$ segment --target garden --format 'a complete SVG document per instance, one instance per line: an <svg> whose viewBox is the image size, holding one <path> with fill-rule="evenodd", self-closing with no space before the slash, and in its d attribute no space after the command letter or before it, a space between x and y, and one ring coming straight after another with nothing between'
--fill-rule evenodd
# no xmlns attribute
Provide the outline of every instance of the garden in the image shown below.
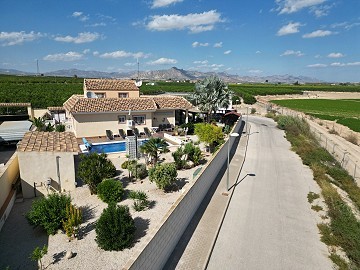
<svg viewBox="0 0 360 270"><path fill-rule="evenodd" d="M31 225L42 227L49 236L48 245L36 248L31 257L35 260L41 261L41 266L50 269L77 268L100 268L105 265L109 268L114 269L121 268L131 257L136 249L144 243L147 233L155 228L159 224L163 217L182 194L182 189L195 181L194 173L204 165L211 156L204 148L215 149L214 143L219 146L225 138L221 128L213 124L202 123L196 125L194 130L197 135L190 135L192 141L180 146L168 146L164 139L158 138L151 138L139 148L142 155L139 159L131 160L126 154L114 154L107 156L103 154L90 154L82 156L78 169L78 177L83 183L75 191L68 194L52 194L48 196L34 201L31 209L26 216ZM216 137L211 137L211 132Z"/></svg>

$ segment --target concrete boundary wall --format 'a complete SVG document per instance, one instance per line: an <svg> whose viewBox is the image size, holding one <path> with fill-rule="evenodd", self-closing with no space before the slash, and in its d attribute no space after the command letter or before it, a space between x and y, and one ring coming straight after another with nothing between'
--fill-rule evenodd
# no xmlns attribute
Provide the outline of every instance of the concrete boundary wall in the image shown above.
<svg viewBox="0 0 360 270"><path fill-rule="evenodd" d="M13 185L17 180L19 176L19 166L18 159L16 151L3 168L0 169L0 231L8 216L14 203L15 198L17 193L13 190Z"/></svg>
<svg viewBox="0 0 360 270"><path fill-rule="evenodd" d="M155 270L163 268L193 217L214 181L223 178L218 174L226 164L227 160L228 143L231 142L230 150L235 143L237 144L240 140L228 140L208 163L203 170L198 176L196 180L183 194L174 204L165 216L159 226L149 233L147 242L140 247L132 259L129 260L123 269L153 269ZM232 132L236 132L241 133L243 125L241 117L234 127ZM232 155L235 153L232 150Z"/></svg>

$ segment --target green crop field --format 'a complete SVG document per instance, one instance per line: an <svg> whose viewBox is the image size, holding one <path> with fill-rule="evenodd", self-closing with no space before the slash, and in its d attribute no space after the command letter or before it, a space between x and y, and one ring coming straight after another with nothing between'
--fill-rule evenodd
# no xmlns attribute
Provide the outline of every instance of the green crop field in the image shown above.
<svg viewBox="0 0 360 270"><path fill-rule="evenodd" d="M83 78L65 77L31 76L0 75L0 102L8 103L15 102L30 102L34 108L45 108L51 106L62 106L65 101L73 94L83 94ZM352 85L338 85L334 86L326 85L294 85L272 84L229 84L229 88L234 91L235 95L243 97L245 103L252 104L256 102L255 95L272 95L295 94L300 94L306 91L323 91L346 92L360 92L360 86ZM192 92L196 84L188 82L167 82L161 81L159 82L154 82L154 85L147 85L147 82L143 82L143 84L140 88L140 94L153 95L168 92Z"/></svg>
<svg viewBox="0 0 360 270"><path fill-rule="evenodd" d="M341 124L349 127L352 131L360 132L360 99L345 99L339 100L317 99L293 99L291 100L276 100L270 101L278 105L299 111L300 111L318 118L326 120L336 121Z"/></svg>

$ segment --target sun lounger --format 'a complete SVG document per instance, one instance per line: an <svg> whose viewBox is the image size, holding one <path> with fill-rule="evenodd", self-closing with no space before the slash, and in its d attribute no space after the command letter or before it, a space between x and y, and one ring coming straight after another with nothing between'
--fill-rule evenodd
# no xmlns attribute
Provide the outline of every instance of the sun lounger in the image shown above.
<svg viewBox="0 0 360 270"><path fill-rule="evenodd" d="M91 149L92 145L88 142L86 138L82 138L82 140L86 148L89 150Z"/></svg>
<svg viewBox="0 0 360 270"><path fill-rule="evenodd" d="M123 129L119 129L119 133L120 137L122 137L124 140L126 137L126 135Z"/></svg>
<svg viewBox="0 0 360 270"><path fill-rule="evenodd" d="M151 137L152 136L150 131L148 127L144 127L144 131L147 137Z"/></svg>
<svg viewBox="0 0 360 270"><path fill-rule="evenodd" d="M109 140L113 140L114 139L113 132L110 130L106 130L106 135Z"/></svg>

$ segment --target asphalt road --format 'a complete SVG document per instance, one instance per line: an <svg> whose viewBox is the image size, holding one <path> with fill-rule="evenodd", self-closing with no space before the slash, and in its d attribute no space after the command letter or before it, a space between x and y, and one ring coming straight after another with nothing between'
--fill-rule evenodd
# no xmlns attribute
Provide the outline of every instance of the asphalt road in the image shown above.
<svg viewBox="0 0 360 270"><path fill-rule="evenodd" d="M232 198L209 261L207 269L249 269L253 270L258 269L304 269L308 270L333 269L326 245L321 242L316 224L319 222L318 214L312 210L307 198L308 191L319 192L310 169L302 164L301 159L290 150L290 144L284 137L284 132L276 128L274 122L269 119L250 116L249 120L251 128L248 147L244 165L233 194Z"/></svg>

